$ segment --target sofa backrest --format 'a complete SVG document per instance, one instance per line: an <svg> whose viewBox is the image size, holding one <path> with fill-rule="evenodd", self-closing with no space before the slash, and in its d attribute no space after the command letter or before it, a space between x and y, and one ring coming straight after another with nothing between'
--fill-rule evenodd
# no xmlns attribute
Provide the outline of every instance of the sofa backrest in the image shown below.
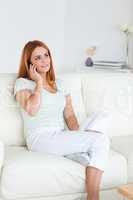
<svg viewBox="0 0 133 200"><path fill-rule="evenodd" d="M114 69L114 71L108 70L98 70L88 69L88 72L87 69L85 74L85 71L81 74L83 95L83 99L87 115L88 116L93 112L97 111L98 110L108 110L112 120L109 127L108 133L110 136L127 135L132 135L133 133L133 74L124 70L118 71Z"/></svg>
<svg viewBox="0 0 133 200"><path fill-rule="evenodd" d="M4 73L6 74L0 74L0 140L2 140L5 144L10 145L24 145L25 143L23 135L23 126L20 113L17 105L13 95L14 82L16 78L16 74L10 74Z"/></svg>
<svg viewBox="0 0 133 200"><path fill-rule="evenodd" d="M98 110L108 110L112 118L108 134L111 136L124 135L133 135L133 74L129 73L124 73L96 71L90 70L89 73L76 74L74 73L64 74L60 74L56 77L63 80L66 87L71 93L74 110L80 124L84 121L86 117L92 115L90 114ZM5 144L12 145L25 145L25 142L23 134L23 122L19 107L14 98L13 93L14 84L16 79L17 74L13 73L7 73L3 74L0 74L0 138Z"/></svg>
<svg viewBox="0 0 133 200"><path fill-rule="evenodd" d="M5 144L10 145L25 145L25 141L23 131L24 133L23 126L23 120L20 111L19 106L16 101L13 95L14 84L16 79L17 75L16 73L7 73L3 74L0 74L0 140L2 140ZM71 93L73 101L74 110L80 123L84 120L86 116L82 99L81 92L81 82L80 77L73 74L68 74L70 75L59 75L58 77L63 80L64 80L64 83L68 89Z"/></svg>

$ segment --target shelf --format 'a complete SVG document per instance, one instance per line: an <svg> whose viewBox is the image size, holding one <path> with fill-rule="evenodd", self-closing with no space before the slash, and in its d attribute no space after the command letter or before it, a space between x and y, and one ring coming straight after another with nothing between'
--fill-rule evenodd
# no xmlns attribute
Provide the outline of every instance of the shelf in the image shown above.
<svg viewBox="0 0 133 200"><path fill-rule="evenodd" d="M81 66L77 68L76 67L76 72L82 73L83 71L83 73L91 71L95 71L108 72L117 72L128 73L132 73L132 70L127 68L112 67L108 66L99 66L95 65L88 67L83 65Z"/></svg>

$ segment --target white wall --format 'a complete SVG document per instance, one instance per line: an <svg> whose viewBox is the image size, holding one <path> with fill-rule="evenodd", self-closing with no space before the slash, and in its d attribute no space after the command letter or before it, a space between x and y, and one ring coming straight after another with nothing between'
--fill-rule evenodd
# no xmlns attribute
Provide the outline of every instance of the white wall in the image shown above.
<svg viewBox="0 0 133 200"><path fill-rule="evenodd" d="M95 58L98 59L103 59L124 60L124 36L119 32L118 27L119 24L129 22L133 22L133 0L92 0L25 0L21 1L13 0L0 0L0 54L1 58L0 69L0 73L5 72L17 72L22 49L25 43L30 40L37 39L44 41L51 49L57 73L58 72L65 72L74 70L78 66L83 63L86 57L85 49L91 45L97 45L97 52Z"/></svg>
<svg viewBox="0 0 133 200"><path fill-rule="evenodd" d="M52 52L54 58L54 62L58 65L58 70L63 65L64 47L64 1L60 0L21 0L23 1L15 0L0 0L0 55L1 59L0 68L0 72L15 72L18 70L18 66L20 61L20 57L24 44L30 40L38 39L44 41L48 45Z"/></svg>
<svg viewBox="0 0 133 200"><path fill-rule="evenodd" d="M93 45L97 45L97 50L96 54L94 58L97 59L120 60L124 60L125 56L124 52L125 38L123 34L119 30L119 25L124 23L133 22L133 0L99 0L101 1L93 0L94 1L88 0L67 0L65 20L65 56L66 66L71 66L71 69L76 68L79 64L83 64L87 55L85 51L87 47Z"/></svg>

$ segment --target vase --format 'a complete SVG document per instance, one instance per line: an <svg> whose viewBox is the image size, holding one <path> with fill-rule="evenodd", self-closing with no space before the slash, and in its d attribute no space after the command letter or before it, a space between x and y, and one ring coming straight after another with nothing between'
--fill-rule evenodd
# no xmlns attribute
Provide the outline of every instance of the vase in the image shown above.
<svg viewBox="0 0 133 200"><path fill-rule="evenodd" d="M127 33L126 36L126 68L130 69L129 56L129 33Z"/></svg>

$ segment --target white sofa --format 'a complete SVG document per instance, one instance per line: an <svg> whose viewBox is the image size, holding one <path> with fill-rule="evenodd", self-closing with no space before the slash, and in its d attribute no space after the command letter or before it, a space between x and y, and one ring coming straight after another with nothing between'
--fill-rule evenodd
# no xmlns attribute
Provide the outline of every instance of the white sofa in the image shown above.
<svg viewBox="0 0 133 200"><path fill-rule="evenodd" d="M0 139L5 145L5 154L3 163L1 163L1 173L0 182L1 200L11 199L16 200L69 200L84 199L86 195L85 190L85 167L82 165L67 158L48 154L44 154L28 151L25 145L25 140L23 136L23 122L20 112L13 95L13 88L16 74L0 74ZM71 92L75 112L80 123L84 121L86 117L96 110L109 109L112 119L108 132L111 142L111 146L108 165L102 179L100 195L102 200L122 200L122 197L117 193L116 188L120 185L133 182L133 119L133 75L129 73L119 73L90 70L88 73L83 73L59 74L57 77L63 79L65 84Z"/></svg>

